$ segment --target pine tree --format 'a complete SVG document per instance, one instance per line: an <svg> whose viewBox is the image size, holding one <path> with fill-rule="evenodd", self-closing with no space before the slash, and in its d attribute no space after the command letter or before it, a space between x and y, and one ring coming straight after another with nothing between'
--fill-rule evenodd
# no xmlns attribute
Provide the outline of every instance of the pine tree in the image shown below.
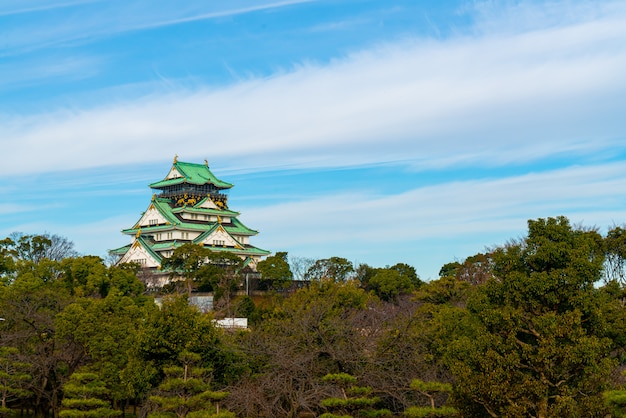
<svg viewBox="0 0 626 418"><path fill-rule="evenodd" d="M110 406L110 402L105 399L109 392L102 381L97 374L85 372L76 372L71 375L70 379L63 387L65 397L62 401L62 405L63 409L58 413L61 418L84 418L88 417L92 418L113 417L119 416L123 412L114 410Z"/></svg>
<svg viewBox="0 0 626 418"><path fill-rule="evenodd" d="M18 361L16 358L18 351L15 347L0 347L0 416L6 416L10 415L12 411L8 407L8 403L13 400L26 397L30 393L24 387L25 383L31 380L31 376L27 372L29 365L26 363Z"/></svg>
<svg viewBox="0 0 626 418"><path fill-rule="evenodd" d="M234 418L235 415L227 411L220 411L219 402L227 396L228 392L212 391L207 379L208 369L194 366L200 361L200 355L186 351L181 354L180 359L182 366L164 367L165 379L158 387L158 394L150 397L150 401L156 410L148 415L152 418L176 417L181 418Z"/></svg>
<svg viewBox="0 0 626 418"><path fill-rule="evenodd" d="M354 416L359 417L392 417L391 411L384 409L377 410L375 407L381 400L377 397L372 397L372 387L356 386L357 380L353 375L345 373L339 373L337 374L328 374L324 376L323 381L336 384L339 388L341 393L341 397L332 397L322 400L321 406L328 410L333 411L322 414L319 418L350 418Z"/></svg>

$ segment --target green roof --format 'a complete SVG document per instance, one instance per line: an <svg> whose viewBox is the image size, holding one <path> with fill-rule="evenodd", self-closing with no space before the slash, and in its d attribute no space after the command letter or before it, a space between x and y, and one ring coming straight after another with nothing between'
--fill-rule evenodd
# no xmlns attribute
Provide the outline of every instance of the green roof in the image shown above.
<svg viewBox="0 0 626 418"><path fill-rule="evenodd" d="M230 233L252 236L257 235L258 231L251 229L246 226L236 217L239 213L235 211L185 207L172 208L169 204L168 199L162 198L155 198L152 203L159 213L166 219L169 224L165 225L144 226L140 228L136 225L131 228L121 230L125 234L136 234L139 229L144 233L168 230L173 228L200 231L212 230L214 226L219 225L216 221L203 223L189 222L177 218L173 213L179 213L185 211L197 213L204 213L230 217L231 222L220 224Z"/></svg>
<svg viewBox="0 0 626 418"><path fill-rule="evenodd" d="M210 170L207 164L199 164L175 161L173 166L183 177L162 180L148 185L152 188L159 188L184 183L199 185L212 184L219 188L223 189L232 188L233 184L225 182L217 178Z"/></svg>
<svg viewBox="0 0 626 418"><path fill-rule="evenodd" d="M239 248L226 247L205 245L205 247L212 251L221 252L231 252L235 254L260 255L267 255L272 252L265 250L249 245ZM187 241L179 241L175 240L173 241L154 243L149 247L154 251L161 251L174 249L184 245Z"/></svg>

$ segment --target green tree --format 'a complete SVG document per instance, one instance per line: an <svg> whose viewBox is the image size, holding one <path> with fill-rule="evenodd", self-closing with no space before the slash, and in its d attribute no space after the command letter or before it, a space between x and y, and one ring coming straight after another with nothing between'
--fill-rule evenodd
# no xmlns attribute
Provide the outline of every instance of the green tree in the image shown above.
<svg viewBox="0 0 626 418"><path fill-rule="evenodd" d="M342 282L351 278L354 272L354 265L345 258L333 256L327 259L319 259L309 268L304 276L304 280L310 281L331 280Z"/></svg>
<svg viewBox="0 0 626 418"><path fill-rule="evenodd" d="M386 301L396 301L399 295L402 294L408 293L414 288L411 280L409 277L402 274L397 270L391 269L379 269L376 273L369 281L369 286L377 296Z"/></svg>
<svg viewBox="0 0 626 418"><path fill-rule="evenodd" d="M257 270L261 275L261 281L269 284L269 287L275 290L279 290L287 288L291 284L293 277L288 261L287 252L278 252L273 256L267 257L266 259L259 262L257 266Z"/></svg>
<svg viewBox="0 0 626 418"><path fill-rule="evenodd" d="M106 297L111 285L107 268L101 258L96 256L84 256L76 258L67 258L61 261L60 268L63 270L62 281L73 296L93 296Z"/></svg>
<svg viewBox="0 0 626 418"><path fill-rule="evenodd" d="M154 378L160 377L160 372L165 367L176 363L183 351L201 353L202 359L201 367L211 368L215 383L222 385L237 377L238 358L224 349L222 341L222 330L217 328L211 315L201 313L197 308L188 304L187 297L171 295L164 298L160 309L151 312L147 319L143 321L137 333L137 339L133 350L133 355L144 363L146 369L150 369L156 372Z"/></svg>
<svg viewBox="0 0 626 418"><path fill-rule="evenodd" d="M71 376L68 382L64 384L63 389L65 396L62 402L63 409L58 413L61 418L84 418L88 417L99 418L120 416L123 411L117 411L111 408L110 403L106 398L109 392L96 373L75 372Z"/></svg>
<svg viewBox="0 0 626 418"><path fill-rule="evenodd" d="M45 259L53 261L60 261L66 258L73 258L79 256L78 252L74 248L74 243L66 238L55 234L43 233L45 234L31 235L25 234L18 232L13 232L10 236L14 243L15 254L17 259L37 263Z"/></svg>
<svg viewBox="0 0 626 418"><path fill-rule="evenodd" d="M0 279L4 284L8 284L11 278L11 274L15 271L15 266L13 254L12 247L14 243L10 238L6 238L0 241Z"/></svg>
<svg viewBox="0 0 626 418"><path fill-rule="evenodd" d="M453 261L455 262L450 262L443 265L440 270L438 274L440 278L447 277L457 277L457 274L458 270L463 266L457 261Z"/></svg>
<svg viewBox="0 0 626 418"><path fill-rule="evenodd" d="M609 230L605 238L606 252L606 265L605 272L607 281L615 280L624 285L626 285L626 230L622 227L616 226Z"/></svg>
<svg viewBox="0 0 626 418"><path fill-rule="evenodd" d="M18 360L17 356L19 352L17 348L2 346L0 349L0 416L6 416L11 415L11 411L8 407L10 402L27 397L31 393L26 389L28 383L32 378L28 372L30 368L29 364Z"/></svg>
<svg viewBox="0 0 626 418"><path fill-rule="evenodd" d="M239 287L242 283L244 261L239 256L227 251L214 251L199 245L191 243L187 243L175 249L171 257L164 259L162 266L164 270L170 271L170 276L175 283L178 278L182 277L186 286L187 296L190 297L193 290L199 288L214 291L214 309L226 311L226 315L231 315L231 296Z"/></svg>
<svg viewBox="0 0 626 418"><path fill-rule="evenodd" d="M20 353L20 360L31 365L29 372L32 378L28 383L27 389L33 393L28 402L37 417L46 416L52 408L55 412L60 405L61 387L68 377L85 359L84 350L73 342L59 339L56 332L55 318L71 301L71 297L58 282L45 280L37 276L37 269L27 272L19 273L11 285L0 289L0 311L6 320L2 322L2 333L0 337L4 346L16 347Z"/></svg>
<svg viewBox="0 0 626 418"><path fill-rule="evenodd" d="M391 270L394 270L398 272L403 276L407 277L410 281L413 289L416 289L423 285L424 283L419 277L414 267L404 263L398 263L388 268Z"/></svg>
<svg viewBox="0 0 626 418"><path fill-rule="evenodd" d="M212 252L211 250L207 258L207 262L201 269L199 273L204 279L209 281L213 290L214 295L213 306L215 311L229 317L233 316L233 312L232 299L235 292L242 288L244 280L244 260L238 256L230 252Z"/></svg>
<svg viewBox="0 0 626 418"><path fill-rule="evenodd" d="M603 298L594 285L601 277L604 256L601 236L594 230L573 229L566 217L530 220L528 238L498 249L493 254L493 278L477 289L468 300L467 319L449 318L456 323L465 322L463 334L449 337L443 348L446 363L456 378L455 398L460 410L471 416L503 416L507 417L534 416L539 418L556 417L596 416L605 412L601 394L606 388L615 362L611 357L611 341L606 335L607 324L601 313Z"/></svg>
<svg viewBox="0 0 626 418"><path fill-rule="evenodd" d="M436 406L436 396L439 394L448 394L452 392L452 384L434 381L423 381L419 379L414 379L411 383L411 388L413 389L423 396L427 397L430 403L430 407L422 407L414 406L407 409L404 413L404 415L411 418L432 417L432 418L439 417L455 416L459 413L455 408L443 405Z"/></svg>
<svg viewBox="0 0 626 418"><path fill-rule="evenodd" d="M199 245L191 243L186 243L181 246L176 248L170 257L164 259L162 263L162 269L166 271L170 271L170 277L174 280L182 276L186 285L187 294L190 298L194 285L194 280L198 280L201 268L207 264L207 258L210 254L210 250Z"/></svg>
<svg viewBox="0 0 626 418"><path fill-rule="evenodd" d="M322 380L327 383L331 383L338 388L340 392L339 396L326 398L321 401L321 405L324 409L332 411L322 414L319 418L327 418L362 417L392 417L391 411L384 409L375 409L376 405L380 403L380 398L372 395L372 388L365 386L357 386L357 379L352 375L345 373L326 374Z"/></svg>
<svg viewBox="0 0 626 418"><path fill-rule="evenodd" d="M227 392L211 390L208 369L196 366L200 361L200 355L184 350L179 357L179 365L165 367L165 378L158 388L156 395L150 396L150 401L154 406L154 412L148 414L148 417L172 417L183 418L187 417L206 418L235 418L234 414L224 410L220 411L219 401L223 400L228 394Z"/></svg>
<svg viewBox="0 0 626 418"><path fill-rule="evenodd" d="M140 298L134 299L128 296L123 296L112 290L105 299L81 298L66 307L56 318L57 338L81 346L89 358L82 371L96 373L110 391L110 396L115 405L134 399L140 398L148 388L144 385L136 383L146 380L145 373L150 371L149 367L144 367L134 370L131 354L137 342L137 334L142 325L157 308L153 301Z"/></svg>

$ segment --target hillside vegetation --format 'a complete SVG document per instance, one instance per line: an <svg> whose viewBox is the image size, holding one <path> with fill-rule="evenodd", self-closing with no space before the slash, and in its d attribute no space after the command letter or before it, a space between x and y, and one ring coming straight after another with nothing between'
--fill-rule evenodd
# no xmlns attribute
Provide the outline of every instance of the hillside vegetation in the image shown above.
<svg viewBox="0 0 626 418"><path fill-rule="evenodd" d="M280 252L258 264L261 277L254 295L244 295L246 273L235 257L208 255L202 247L183 245L162 266L181 280L163 288L158 295L147 292L144 283L149 274L136 265L108 265L100 257L76 255L72 243L58 236L13 234L0 242L0 416L108 417L131 415L139 417L525 417L626 417L626 392L623 375L626 343L626 294L625 290L626 230L614 226L604 237L595 229L571 225L566 217L529 220L527 237L441 267L440 279L422 283L412 266L401 264L384 268L356 265L338 256L320 260L292 259ZM188 302L196 292L212 292L215 310L205 314ZM215 318L248 317L248 329L226 329L216 326Z"/></svg>

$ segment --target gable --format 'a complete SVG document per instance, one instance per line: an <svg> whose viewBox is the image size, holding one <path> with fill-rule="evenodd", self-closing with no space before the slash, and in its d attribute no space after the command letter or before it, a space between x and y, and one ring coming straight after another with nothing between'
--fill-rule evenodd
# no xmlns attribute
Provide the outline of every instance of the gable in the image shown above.
<svg viewBox="0 0 626 418"><path fill-rule="evenodd" d="M184 177L177 169L175 166L173 166L165 178L165 180L169 180L171 179Z"/></svg>
<svg viewBox="0 0 626 418"><path fill-rule="evenodd" d="M158 211L153 203L151 203L147 210L144 213L137 223L135 224L134 228L145 227L168 224L169 223L165 217Z"/></svg>
<svg viewBox="0 0 626 418"><path fill-rule="evenodd" d="M201 244L208 246L215 246L232 247L240 249L244 249L238 241L236 241L220 224L213 232L209 234L202 240Z"/></svg>
<svg viewBox="0 0 626 418"><path fill-rule="evenodd" d="M155 259L149 251L145 248L143 246L137 239L131 246L131 248L124 255L117 264L125 263L129 263L133 262L137 263L143 267L156 268L160 266L159 260Z"/></svg>
<svg viewBox="0 0 626 418"><path fill-rule="evenodd" d="M199 203L194 206L194 208L213 209L220 209L209 197L205 197L207 198L202 199Z"/></svg>

